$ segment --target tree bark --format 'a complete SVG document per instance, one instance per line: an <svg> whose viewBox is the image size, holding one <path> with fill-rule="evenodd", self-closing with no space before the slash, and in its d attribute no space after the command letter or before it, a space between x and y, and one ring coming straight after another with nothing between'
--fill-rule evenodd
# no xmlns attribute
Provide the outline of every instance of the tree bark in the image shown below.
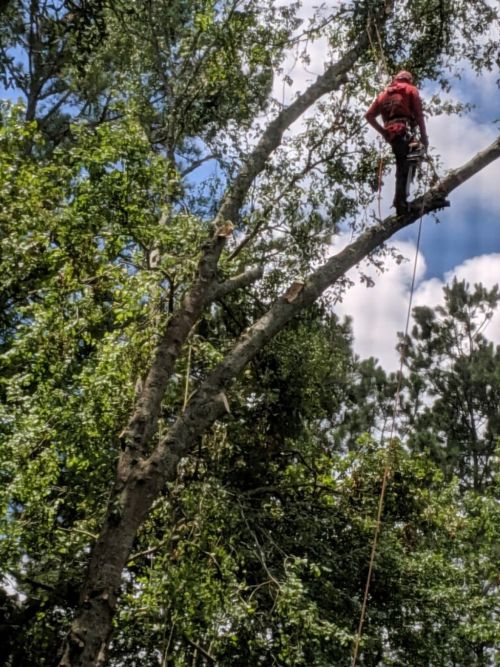
<svg viewBox="0 0 500 667"><path fill-rule="evenodd" d="M258 143L245 160L239 173L226 192L214 221L215 231L213 237L204 244L196 281L185 296L182 304L170 319L157 349L134 412L122 435L126 452L130 450L132 459L144 453L147 444L155 431L163 397L181 349L194 325L204 310L214 299L219 288L217 284L217 266L226 238L218 235L220 229L236 218L252 183L264 168L271 153L280 145L284 132L311 106L326 93L339 89L353 65L369 44L367 33L362 33L356 44L336 63L329 66L321 76L287 108L283 109L267 127Z"/></svg>
<svg viewBox="0 0 500 667"><path fill-rule="evenodd" d="M223 392L251 359L297 314L312 303L350 269L382 244L396 232L417 220L421 214L431 212L445 205L444 197L466 180L500 156L500 138L462 167L452 172L424 195L413 202L412 212L400 217L390 216L380 223L369 228L354 241L312 273L292 298L288 293L278 298L268 312L245 331L227 356L205 380L171 428L165 438L160 441L148 458L127 456L120 459L116 483L103 529L91 555L86 584L82 595L80 608L73 623L65 645L60 667L87 667L104 664L105 652L110 635L120 587L122 572L125 566L137 532L165 483L175 479L178 461L188 453L192 444L227 410L227 400Z"/></svg>
<svg viewBox="0 0 500 667"><path fill-rule="evenodd" d="M163 466L155 466L154 461L146 463L148 445L156 431L162 400L179 354L190 332L204 310L214 299L258 278L261 271L257 269L219 284L217 280L217 267L226 239L219 231L235 219L255 178L264 168L271 153L278 147L287 128L324 94L339 89L356 61L369 45L368 35L364 31L355 44L337 63L330 65L318 79L288 107L282 110L264 131L260 140L244 161L239 173L226 192L214 221L215 233L203 246L195 281L186 294L178 310L171 316L155 353L141 393L129 422L121 434L122 452L119 459L115 481L102 532L91 553L85 587L81 595L81 605L64 645L59 667L87 667L104 664L106 647L108 643L120 585L121 575L138 529L166 478Z"/></svg>

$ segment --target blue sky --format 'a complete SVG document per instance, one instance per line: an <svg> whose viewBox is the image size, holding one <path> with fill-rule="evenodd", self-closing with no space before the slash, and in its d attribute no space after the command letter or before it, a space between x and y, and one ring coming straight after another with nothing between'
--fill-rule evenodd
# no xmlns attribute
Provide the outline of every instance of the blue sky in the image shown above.
<svg viewBox="0 0 500 667"><path fill-rule="evenodd" d="M469 258L490 253L500 252L500 209L498 202L492 201L490 188L477 187L477 181L496 180L500 185L500 164L496 162L489 166L485 173L472 179L450 196L451 207L438 213L441 224L436 225L431 219L427 219L421 244L421 248L427 262L427 277L439 277ZM493 141L500 131L500 92L493 74L479 78L472 74L466 75L455 86L454 94L455 98L477 105L462 118L435 119L431 118L427 121L431 145L439 153L444 164L449 168L460 166L459 160L465 161L487 145L488 139ZM405 241L416 239L416 230L412 228L401 232L397 238ZM427 88L423 85L422 96L425 102ZM450 160L450 144L456 144Z"/></svg>
<svg viewBox="0 0 500 667"><path fill-rule="evenodd" d="M454 276L463 277L472 283L480 281L487 285L500 284L500 161L496 161L450 195L451 207L438 213L439 225L428 215L424 220L420 249L415 304L437 305L441 297L443 284ZM397 331L403 330L409 296L409 267L413 265L417 227L413 226L399 233L393 240L393 244L409 261L400 266L388 264L383 274L376 273L372 267L363 267L363 273L372 274L376 286L370 289L356 281L356 270L351 275L356 284L338 307L338 314L353 317L354 349L363 357L375 355L388 370L398 365L395 349ZM498 137L500 130L500 92L496 83L497 73L488 73L480 79L465 67L462 78L454 80L450 96L456 101L473 103L476 107L462 116L427 118L431 154L439 158L441 164L440 173L460 166ZM309 43L311 63L307 70L292 56L294 84L291 88L275 77L274 95L281 99L284 89L289 100L315 78L310 72L322 73L328 50L323 40ZM392 212L390 206L394 189L394 173L385 177L382 193L381 211L383 216ZM489 336L500 344L500 312L489 326ZM196 180L213 175L214 166L208 163L196 173ZM424 102L435 92L435 84L424 82L421 91ZM5 91L0 85L0 98L18 100L19 94L14 90ZM344 243L345 239L333 239L332 252ZM305 16L316 2L305 0ZM372 128L367 127L366 132L376 134Z"/></svg>
<svg viewBox="0 0 500 667"><path fill-rule="evenodd" d="M500 252L500 220L497 214L488 207L477 201L471 200L457 212L452 199L452 205L449 210L440 212L438 216L441 224L435 224L431 219L427 218L421 241L421 249L427 261L427 277L440 277L469 258L485 254ZM410 229L403 231L394 238L404 241L416 241L417 232L414 226ZM500 266L498 279L500 282ZM500 183L500 174L497 175Z"/></svg>
<svg viewBox="0 0 500 667"><path fill-rule="evenodd" d="M500 160L493 163L453 192L450 197L451 207L438 213L439 224L430 216L424 217L417 269L417 278L413 304L435 306L442 302L443 285L456 277L471 284L480 282L489 287L500 282ZM410 296L411 275L416 251L417 224L393 237L391 244L408 260L399 265L388 259L382 273L367 264L358 268L374 280L375 286L369 288L359 280L359 270L353 269L349 276L355 283L335 309L339 317L348 316L352 319L355 351L362 357L375 356L387 370L396 370L400 364L396 350L397 332L403 330ZM461 166L498 137L500 130L500 92L496 83L498 72L487 73L479 78L464 64L462 76L451 81L452 90L445 96L450 102L473 103L476 107L461 116L427 117L430 151L440 162L439 174ZM312 82L311 71L320 75L328 58L327 42L319 40L309 44L310 65L301 71L299 62L292 57L289 62L295 86L288 90L287 99ZM391 204L394 192L394 171L384 178L381 203L382 216L392 213ZM500 345L500 312L496 312L484 334ZM421 90L424 103L436 92L436 84L424 81ZM348 236L332 239L331 253L336 252L350 240ZM302 14L306 19L318 4L315 0L304 0ZM275 94L280 100L283 82L275 81ZM366 132L378 137L373 128L367 127ZM387 157L392 153L387 146Z"/></svg>

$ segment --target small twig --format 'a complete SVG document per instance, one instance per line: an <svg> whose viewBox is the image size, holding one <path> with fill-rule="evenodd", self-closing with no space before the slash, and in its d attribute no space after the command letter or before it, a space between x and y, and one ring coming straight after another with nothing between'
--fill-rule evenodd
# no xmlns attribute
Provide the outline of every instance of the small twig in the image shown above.
<svg viewBox="0 0 500 667"><path fill-rule="evenodd" d="M216 289L216 298L221 298L231 293L240 288L245 287L262 278L264 272L262 266L257 266L226 280L218 285Z"/></svg>
<svg viewBox="0 0 500 667"><path fill-rule="evenodd" d="M131 555L130 556L127 562L129 563L141 557L147 556L152 554L156 552L160 549L165 545L167 541L164 541L159 544L155 546L139 552L137 552Z"/></svg>
<svg viewBox="0 0 500 667"><path fill-rule="evenodd" d="M211 663L216 664L216 660L209 652L196 642L191 639L185 634L183 636L186 641L194 648L200 652L204 657L208 659Z"/></svg>
<svg viewBox="0 0 500 667"><path fill-rule="evenodd" d="M192 348L192 343L190 343L188 349L188 354L186 371L185 382L185 386L183 406L183 411L185 410L188 402L189 396L189 377L191 368Z"/></svg>
<svg viewBox="0 0 500 667"><path fill-rule="evenodd" d="M67 528L60 526L59 526L55 529L62 531L72 533L78 533L86 536L90 538L94 541L98 539L98 535L93 534L83 529L75 528Z"/></svg>

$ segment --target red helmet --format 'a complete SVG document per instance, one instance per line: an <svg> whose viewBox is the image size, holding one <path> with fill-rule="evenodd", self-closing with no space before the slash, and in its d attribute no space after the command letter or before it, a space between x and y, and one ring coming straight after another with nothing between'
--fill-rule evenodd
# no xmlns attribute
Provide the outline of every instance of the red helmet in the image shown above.
<svg viewBox="0 0 500 667"><path fill-rule="evenodd" d="M395 81L405 81L411 84L413 83L413 77L411 73L407 71L403 70L397 74L394 78Z"/></svg>

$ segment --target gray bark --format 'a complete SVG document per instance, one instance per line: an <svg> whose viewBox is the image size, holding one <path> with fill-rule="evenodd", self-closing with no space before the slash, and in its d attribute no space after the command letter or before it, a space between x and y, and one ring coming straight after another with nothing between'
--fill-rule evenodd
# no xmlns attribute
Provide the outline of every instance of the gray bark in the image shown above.
<svg viewBox="0 0 500 667"><path fill-rule="evenodd" d="M500 157L500 137L461 167L451 172L425 194L412 202L412 211L404 216L391 216L364 231L358 238L309 275L297 296L290 303L285 295L277 299L268 312L244 332L231 351L200 387L185 411L175 423L153 453L145 467L149 466L153 475L158 469L165 481L174 480L177 463L189 450L190 444L206 430L225 410L225 404L220 395L227 389L231 382L267 343L297 314L316 300L328 288L332 286L352 268L400 230L418 220L421 216L447 206L446 196L460 185L489 164Z"/></svg>
<svg viewBox="0 0 500 667"><path fill-rule="evenodd" d="M350 269L386 241L397 231L411 224L423 214L439 209L445 204L444 198L459 185L500 156L500 138L462 167L452 172L424 195L414 202L413 212L401 217L392 216L366 230L353 242L308 276L303 287L293 299L285 295L277 299L268 312L245 331L229 354L207 378L192 398L184 411L148 458L127 456L120 459L116 485L103 529L91 555L89 570L80 608L69 633L60 667L102 665L118 597L122 573L127 561L137 531L147 515L155 499L166 482L175 479L178 461L188 453L192 445L226 410L225 391L246 365L291 319L312 303Z"/></svg>
<svg viewBox="0 0 500 667"><path fill-rule="evenodd" d="M81 604L64 645L59 667L87 667L104 664L106 647L109 641L120 585L121 575L136 534L166 479L161 465L153 475L156 458L147 461L149 443L156 431L162 401L176 361L189 334L204 310L215 299L256 279L260 273L258 269L233 278L221 284L217 282L217 265L227 238L218 232L236 217L255 178L264 168L270 155L279 145L286 129L323 95L338 89L345 80L354 63L370 44L367 34L363 32L355 44L337 63L332 65L302 94L288 107L282 110L267 127L257 145L246 158L237 176L226 193L214 221L215 230L213 236L203 245L196 278L177 311L170 318L155 354L133 413L121 435L122 451L118 462L115 482L101 534L91 552L85 586L81 596Z"/></svg>

